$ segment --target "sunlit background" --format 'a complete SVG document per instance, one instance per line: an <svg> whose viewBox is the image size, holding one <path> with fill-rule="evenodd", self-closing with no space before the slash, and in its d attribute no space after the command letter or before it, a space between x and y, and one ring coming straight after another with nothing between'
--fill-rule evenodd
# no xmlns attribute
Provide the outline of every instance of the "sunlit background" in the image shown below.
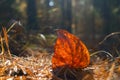
<svg viewBox="0 0 120 80"><path fill-rule="evenodd" d="M79 37L87 44L90 46L102 40L107 34L120 31L120 0L0 0L0 24L1 26L5 26L7 27L9 22L12 20L16 20L21 21L21 23L26 30L27 31L33 33L53 34L55 29L65 29Z"/></svg>

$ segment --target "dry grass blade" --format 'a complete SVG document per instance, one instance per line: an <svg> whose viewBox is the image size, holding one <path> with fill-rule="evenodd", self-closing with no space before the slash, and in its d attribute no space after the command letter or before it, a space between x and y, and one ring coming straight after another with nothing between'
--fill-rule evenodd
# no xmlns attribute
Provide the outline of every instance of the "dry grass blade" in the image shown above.
<svg viewBox="0 0 120 80"><path fill-rule="evenodd" d="M114 32L110 34L105 37L99 44L100 45L101 44L110 37L114 35L116 35L120 34L120 32Z"/></svg>
<svg viewBox="0 0 120 80"><path fill-rule="evenodd" d="M4 36L5 42L8 52L8 53L11 58L11 53L10 53L8 41L8 37L7 33L6 28L2 27L3 34Z"/></svg>
<svg viewBox="0 0 120 80"><path fill-rule="evenodd" d="M2 37L0 37L1 45L1 50L2 48L1 54L5 53L4 52L3 41Z"/></svg>
<svg viewBox="0 0 120 80"><path fill-rule="evenodd" d="M99 50L101 51L97 51L91 54L90 56L93 56L102 52L107 54L108 55L112 58L114 57L111 55L112 54L108 52L103 50Z"/></svg>
<svg viewBox="0 0 120 80"><path fill-rule="evenodd" d="M4 49L3 44L3 40L0 34L1 47L1 51L2 49L1 54L4 62Z"/></svg>
<svg viewBox="0 0 120 80"><path fill-rule="evenodd" d="M8 38L6 30L6 28L2 27L2 29L4 36L5 41L7 48L9 46L8 43Z"/></svg>
<svg viewBox="0 0 120 80"><path fill-rule="evenodd" d="M113 63L109 71L109 72L108 76L106 80L113 80L113 76L115 67L115 63Z"/></svg>
<svg viewBox="0 0 120 80"><path fill-rule="evenodd" d="M7 33L14 27L17 22L17 21L13 23L7 31Z"/></svg>

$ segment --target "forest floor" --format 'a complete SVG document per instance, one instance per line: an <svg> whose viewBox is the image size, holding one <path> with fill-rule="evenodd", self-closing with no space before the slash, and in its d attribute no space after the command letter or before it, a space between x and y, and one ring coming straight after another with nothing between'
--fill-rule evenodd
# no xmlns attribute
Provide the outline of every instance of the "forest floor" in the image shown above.
<svg viewBox="0 0 120 80"><path fill-rule="evenodd" d="M103 51L94 52L90 54L91 59L90 63L87 68L80 69L62 68L55 71L52 68L52 64L51 60L52 60L53 51L49 50L51 49L51 46L48 46L52 43L47 43L50 42L50 38L47 42L42 34L41 36L43 37L39 39L35 36L31 36L33 37L29 39L32 39L27 45L32 42L36 42L36 43L40 45L40 44L44 47L46 51L41 51L40 46L37 46L39 47L33 49L33 44L31 49L31 47L27 47L26 49L26 45L21 47L18 44L15 40L9 38L10 45L8 46L7 32L3 28L4 37L2 38L1 36L1 45L0 64L0 80L120 80L120 57L113 57L110 53ZM23 52L20 56L16 56L12 54L11 55L13 56L10 56L10 53L9 48L11 48L12 46L13 51L22 51L22 48L23 49L27 50ZM116 47L116 51L118 52L119 55L119 46L117 42L118 47L118 51ZM102 53L103 55L98 56L99 53ZM6 46L5 49L3 44L3 42ZM105 57L104 53L108 55ZM30 56L25 56L28 54ZM21 38L24 36L20 37ZM108 46L111 47L113 46ZM21 50L19 50L20 48ZM9 52L9 56L8 54ZM28 37L27 39L28 40ZM38 43L37 42L38 40Z"/></svg>
<svg viewBox="0 0 120 80"><path fill-rule="evenodd" d="M54 74L51 66L52 64L51 62L52 54L46 53L41 53L38 51L33 51L33 55L34 54L38 53L37 54L36 56L26 57L21 57L13 56L12 58L5 56L4 55L4 59L2 55L0 57L0 80L119 80L120 78L120 57L118 57L114 59L109 59L103 60L99 58L94 58L91 62L89 66L81 70L77 69L79 70L66 69L62 71L63 70L59 70L56 74Z"/></svg>

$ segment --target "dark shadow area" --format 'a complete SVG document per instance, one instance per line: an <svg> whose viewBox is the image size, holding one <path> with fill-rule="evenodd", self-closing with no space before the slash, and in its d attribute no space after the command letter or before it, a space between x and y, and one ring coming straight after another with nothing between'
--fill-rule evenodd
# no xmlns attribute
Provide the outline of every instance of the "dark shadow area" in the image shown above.
<svg viewBox="0 0 120 80"><path fill-rule="evenodd" d="M53 69L53 79L51 80L94 80L92 73L93 73L92 70L88 70L76 69L63 66L61 67L59 67L55 69Z"/></svg>
<svg viewBox="0 0 120 80"><path fill-rule="evenodd" d="M100 41L96 47L95 45L95 49L94 47L93 52L96 51L104 51L100 53L103 53L101 54L97 54L102 57L101 58L103 57L104 59L108 58L104 56L109 54L107 54L107 53L111 54L113 57L117 57L120 56L120 52L119 54L120 50L120 46L119 48L120 44L120 32L115 32L113 33L112 33L108 35L104 38L103 39L101 42ZM110 56L109 55L109 57L110 57Z"/></svg>

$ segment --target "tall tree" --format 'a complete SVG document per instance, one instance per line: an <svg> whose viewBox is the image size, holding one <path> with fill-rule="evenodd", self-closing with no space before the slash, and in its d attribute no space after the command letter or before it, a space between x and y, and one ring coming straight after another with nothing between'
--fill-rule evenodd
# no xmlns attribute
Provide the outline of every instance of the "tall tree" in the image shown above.
<svg viewBox="0 0 120 80"><path fill-rule="evenodd" d="M3 26L7 26L7 23L12 19L17 17L15 16L20 16L19 12L16 10L15 9L14 7L13 9L13 5L15 1L16 0L8 0L10 1L6 0L0 0L0 26L2 25ZM0 28L1 31L1 27Z"/></svg>
<svg viewBox="0 0 120 80"><path fill-rule="evenodd" d="M109 34L111 31L111 15L110 2L109 0L104 0L101 7L101 11L104 21L104 34Z"/></svg>
<svg viewBox="0 0 120 80"><path fill-rule="evenodd" d="M68 30L70 32L71 32L72 18L72 8L71 10L72 7L71 0L60 0L61 7L62 15L62 19L61 24L62 28Z"/></svg>
<svg viewBox="0 0 120 80"><path fill-rule="evenodd" d="M46 8L46 14L45 12L46 16L46 23L49 24L49 13L50 5L49 7L50 0L45 0Z"/></svg>
<svg viewBox="0 0 120 80"><path fill-rule="evenodd" d="M99 0L94 0L94 4L96 9L98 9L102 17L103 21L103 34L109 34L111 31L111 26L112 28L111 22L112 24L111 20L112 22L112 18L111 7L109 6L113 6L109 4L111 4L111 1L109 0L105 0L97 1Z"/></svg>
<svg viewBox="0 0 120 80"><path fill-rule="evenodd" d="M36 4L36 0L27 0L27 10L28 20L27 25L29 30L38 30L39 29L37 21L37 11Z"/></svg>

